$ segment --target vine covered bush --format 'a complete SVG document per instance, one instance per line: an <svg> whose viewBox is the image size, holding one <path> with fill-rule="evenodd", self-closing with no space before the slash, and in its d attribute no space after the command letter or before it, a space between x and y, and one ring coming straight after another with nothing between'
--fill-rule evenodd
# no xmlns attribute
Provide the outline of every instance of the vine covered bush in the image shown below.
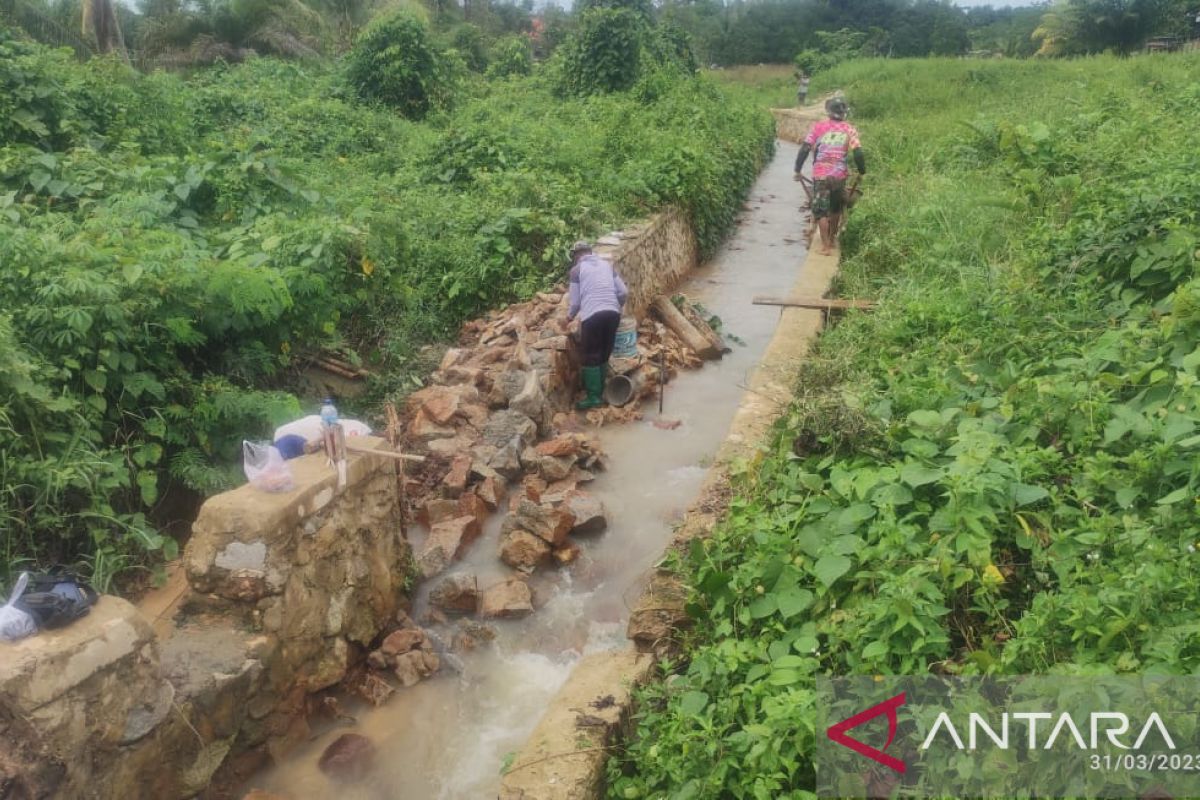
<svg viewBox="0 0 1200 800"><path fill-rule="evenodd" d="M374 402L410 390L428 370L422 345L451 338L464 320L546 288L560 278L566 247L580 235L596 235L673 202L690 210L710 243L721 236L774 141L770 116L700 80L670 81L652 102L631 92L561 100L540 76L514 76L461 93L455 108L421 124L347 93L343 70L264 59L177 75L140 76L114 61L74 62L68 55L0 35L0 109L0 344L0 585L15 568L55 562L77 565L107 589L115 576L173 555L175 544L162 525L185 516L199 498L240 481L240 440L269 437L274 425L312 409L315 397L296 398L296 375L318 349L337 348L368 363L376 375L367 400L345 411L369 416Z"/></svg>
<svg viewBox="0 0 1200 800"><path fill-rule="evenodd" d="M452 98L455 79L453 61L434 47L424 24L410 13L399 11L382 16L371 23L359 37L347 57L346 70L347 80L359 98L395 108L405 117L420 120L433 108L448 106ZM464 51L469 59L473 52L469 49ZM463 26L461 31L469 31L471 26ZM480 62L476 67L481 70L485 67Z"/></svg>

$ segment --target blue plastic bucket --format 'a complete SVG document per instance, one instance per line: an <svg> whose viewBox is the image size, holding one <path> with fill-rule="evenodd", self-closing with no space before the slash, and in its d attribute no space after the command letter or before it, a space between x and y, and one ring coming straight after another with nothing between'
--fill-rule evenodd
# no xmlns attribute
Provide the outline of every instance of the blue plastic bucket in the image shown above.
<svg viewBox="0 0 1200 800"><path fill-rule="evenodd" d="M638 355L637 344L637 322L631 317L623 316L618 327L614 342L612 357L617 359L628 358L633 358Z"/></svg>

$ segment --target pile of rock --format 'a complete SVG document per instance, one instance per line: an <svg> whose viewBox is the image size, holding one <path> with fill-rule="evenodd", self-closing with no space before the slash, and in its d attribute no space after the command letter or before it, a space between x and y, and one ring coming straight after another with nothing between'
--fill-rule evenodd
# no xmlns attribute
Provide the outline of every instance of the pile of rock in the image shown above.
<svg viewBox="0 0 1200 800"><path fill-rule="evenodd" d="M441 665L440 659L428 634L420 628L412 625L394 631L384 638L378 649L371 652L368 657L368 666L379 671L391 670L404 688L415 685L425 678L437 672Z"/></svg>
<svg viewBox="0 0 1200 800"><path fill-rule="evenodd" d="M566 299L562 292L546 293L465 325L459 347L448 350L427 386L409 396L405 412L404 449L427 455L427 462L410 476L407 494L413 515L430 533L415 553L416 567L425 579L433 578L459 559L481 534L486 519L508 499L509 514L501 531L499 558L525 577L544 565L573 563L581 551L571 537L602 532L607 525L602 504L581 488L603 466L603 456L595 439L582 432L582 419L571 410L579 368L566 321ZM657 391L658 383L681 367L697 367L713 348L702 353L687 344L687 338L712 340L679 328L684 317L702 326L699 315L685 303L677 306L664 299L672 318L659 323L646 319L639 328L638 355L619 364L619 371L636 377L637 394L644 397ZM481 592L455 583L445 588L447 602L433 602L448 613L467 613L470 605L484 617L518 616L533 609L529 586L518 577ZM587 422L595 424L636 415L637 398L621 412L611 409L588 412Z"/></svg>

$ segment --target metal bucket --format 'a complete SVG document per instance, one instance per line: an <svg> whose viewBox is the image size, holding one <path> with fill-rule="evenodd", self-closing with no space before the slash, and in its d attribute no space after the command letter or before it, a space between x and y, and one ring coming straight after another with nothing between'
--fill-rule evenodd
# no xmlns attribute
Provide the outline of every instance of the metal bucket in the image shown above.
<svg viewBox="0 0 1200 800"><path fill-rule="evenodd" d="M627 404L636 397L641 382L628 375L613 375L606 381L603 396L606 403L615 407L621 407Z"/></svg>
<svg viewBox="0 0 1200 800"><path fill-rule="evenodd" d="M617 359L634 358L638 355L637 346L637 321L630 316L623 316L619 324L614 341L612 357Z"/></svg>

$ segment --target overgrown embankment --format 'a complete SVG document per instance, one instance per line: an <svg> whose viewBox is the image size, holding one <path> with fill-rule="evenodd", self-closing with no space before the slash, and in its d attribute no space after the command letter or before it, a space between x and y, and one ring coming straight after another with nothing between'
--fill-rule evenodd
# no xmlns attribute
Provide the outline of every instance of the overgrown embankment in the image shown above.
<svg viewBox="0 0 1200 800"><path fill-rule="evenodd" d="M1194 672L1200 665L1198 463L1200 408L1200 177L1193 160L1200 143L1200 59L1188 56L1044 63L930 61L850 63L829 74L820 88L845 88L862 133L872 173L844 240L841 295L878 298L878 311L848 316L823 336L765 458L741 471L726 522L676 566L690 583L695 629L681 677L643 690L636 735L610 764L610 796L622 798L801 798L813 790L814 676L862 673ZM990 776L989 791L1001 796L1003 776Z"/></svg>
<svg viewBox="0 0 1200 800"><path fill-rule="evenodd" d="M338 68L261 59L181 77L163 74L139 76L103 59L77 65L67 54L17 40L0 30L0 585L12 569L34 562L79 562L100 587L151 551L171 553L175 542L158 534L147 519L173 487L212 493L237 481L240 439L268 437L274 425L301 413L287 379L315 349L350 345L385 378L374 388L376 400L412 384L433 366L418 358L421 344L449 337L465 319L543 289L560 276L565 247L581 235L601 233L669 204L685 208L706 251L722 237L773 141L768 115L704 80L652 73L625 92L563 100L545 70L526 78L478 80L463 89L453 111L436 111L419 124L354 100Z"/></svg>

